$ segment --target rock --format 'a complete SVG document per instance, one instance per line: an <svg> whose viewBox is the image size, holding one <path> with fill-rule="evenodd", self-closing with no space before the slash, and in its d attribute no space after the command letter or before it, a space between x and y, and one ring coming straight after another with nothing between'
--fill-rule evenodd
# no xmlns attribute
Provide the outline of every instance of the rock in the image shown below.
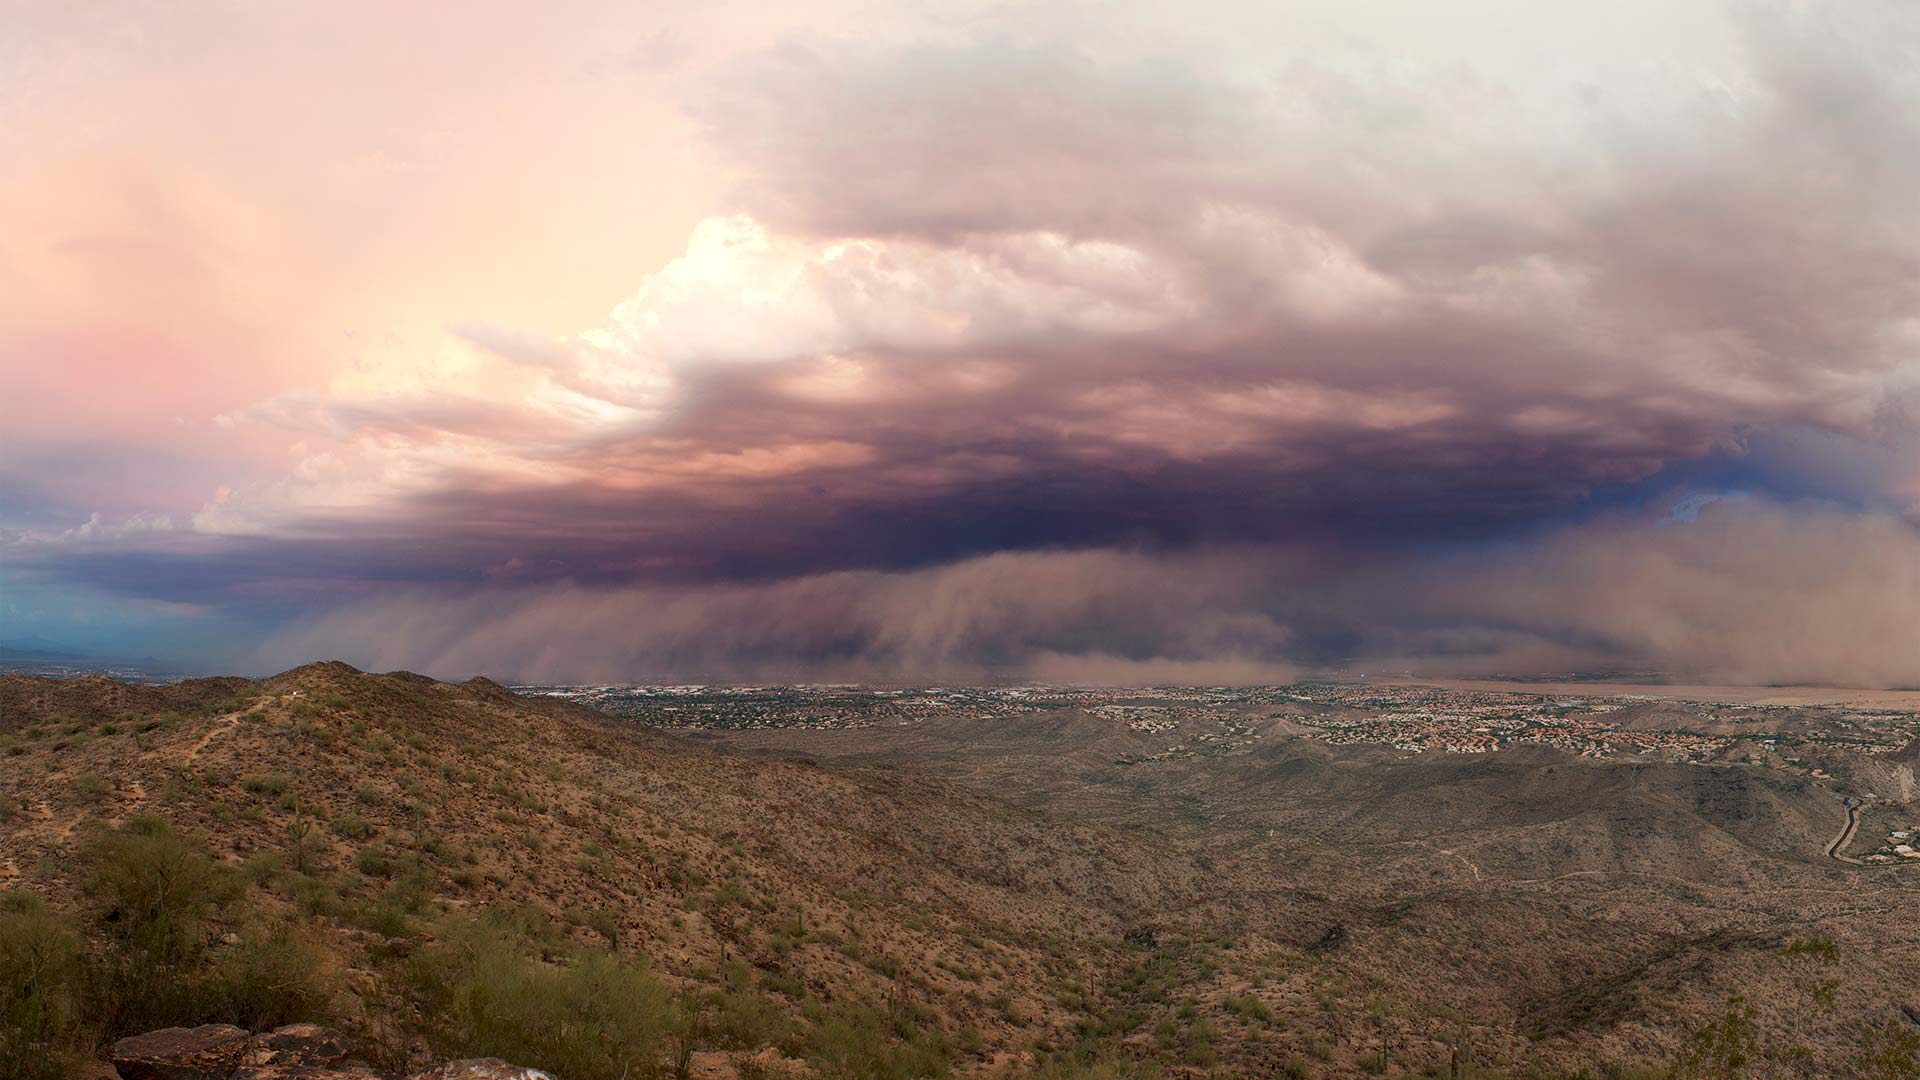
<svg viewBox="0 0 1920 1080"><path fill-rule="evenodd" d="M1309 951L1316 952L1326 952L1338 948L1348 940L1348 932L1344 926L1339 924L1334 924L1327 929L1316 942L1309 946Z"/></svg>
<svg viewBox="0 0 1920 1080"><path fill-rule="evenodd" d="M328 1067L337 1065L362 1052L363 1048L360 1042L333 1029L310 1023L296 1023L253 1036L242 1059L242 1065L253 1067L275 1065Z"/></svg>
<svg viewBox="0 0 1920 1080"><path fill-rule="evenodd" d="M540 1070L512 1065L498 1058L478 1058L449 1062L423 1072L414 1074L407 1080L554 1080L550 1075Z"/></svg>
<svg viewBox="0 0 1920 1080"><path fill-rule="evenodd" d="M381 1080L380 1074L362 1066L333 1067L292 1063L276 1063L257 1066L242 1065L227 1080Z"/></svg>
<svg viewBox="0 0 1920 1080"><path fill-rule="evenodd" d="M123 1080L228 1080L242 1060L249 1046L249 1034L242 1029L228 1025L204 1025L196 1028L168 1028L122 1039L114 1043L112 1055L113 1064Z"/></svg>
<svg viewBox="0 0 1920 1080"><path fill-rule="evenodd" d="M125 1039L115 1044L113 1058L122 1080L367 1080L380 1075L359 1058L364 1044L338 1031L310 1023L299 1023L251 1036L239 1028L224 1025L167 1029Z"/></svg>

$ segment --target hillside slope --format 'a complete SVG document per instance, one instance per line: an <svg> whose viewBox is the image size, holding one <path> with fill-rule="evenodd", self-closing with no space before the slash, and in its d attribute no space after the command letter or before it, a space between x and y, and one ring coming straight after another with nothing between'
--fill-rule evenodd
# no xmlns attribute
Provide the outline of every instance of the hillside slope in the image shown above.
<svg viewBox="0 0 1920 1080"><path fill-rule="evenodd" d="M1920 955L1911 920L1872 921L1904 895L1906 877L1840 880L1845 868L1786 857L1764 875L1712 874L1710 865L1817 827L1796 790L1710 778L1721 770L1596 772L1555 757L1429 762L1282 740L1280 752L1115 766L1140 740L1112 722L1077 715L968 725L938 737L819 731L766 744L772 758L647 729L553 699L526 699L482 679L459 685L326 663L267 678L137 688L104 680L5 680L0 705L0 932L78 943L63 1039L83 1054L106 1039L157 1023L329 1021L377 1042L391 1069L482 1051L553 1068L560 1080L626 1076L1415 1075L1463 1060L1542 1077L1677 1061L1736 1009L1752 1009L1780 1075L1834 1075L1907 1003L1902 975ZM142 888L198 880L198 897L157 924ZM1639 881L1621 867L1702 861L1708 870ZM1657 833L1710 828L1673 851ZM1515 853L1547 849L1550 875ZM847 763L800 761L806 746Z"/></svg>

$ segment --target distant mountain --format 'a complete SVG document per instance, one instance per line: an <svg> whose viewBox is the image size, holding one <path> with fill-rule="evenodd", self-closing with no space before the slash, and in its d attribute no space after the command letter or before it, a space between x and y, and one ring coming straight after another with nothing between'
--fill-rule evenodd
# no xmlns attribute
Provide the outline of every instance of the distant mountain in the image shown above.
<svg viewBox="0 0 1920 1080"><path fill-rule="evenodd" d="M77 660L87 658L87 653L38 636L0 642L0 659L43 660Z"/></svg>
<svg viewBox="0 0 1920 1080"><path fill-rule="evenodd" d="M169 665L158 659L95 652L36 636L0 641L0 669L37 674L73 674L97 672L126 676L130 675L157 676L169 670Z"/></svg>

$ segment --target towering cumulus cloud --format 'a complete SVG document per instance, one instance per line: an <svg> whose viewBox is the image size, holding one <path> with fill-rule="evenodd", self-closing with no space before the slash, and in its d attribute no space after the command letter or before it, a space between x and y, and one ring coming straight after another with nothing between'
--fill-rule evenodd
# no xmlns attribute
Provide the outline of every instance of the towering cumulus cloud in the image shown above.
<svg viewBox="0 0 1920 1080"><path fill-rule="evenodd" d="M1239 681L1352 665L1457 673L1656 667L1716 678L1901 684L1920 680L1911 396L1920 348L1920 12L1899 3L1739 5L1681 16L1617 5L1520 18L1498 35L1445 30L1418 6L1219 10L1176 26L1151 7L862 15L834 34L697 19L647 47L565 67L536 40L511 70L543 103L617 143L625 98L701 198L676 203L678 250L630 264L634 290L566 329L505 305L457 306L409 278L409 314L434 330L363 338L201 418L181 403L183 430L212 432L217 454L171 430L139 437L202 486L192 497L133 499L89 464L85 514L46 479L75 448L49 433L5 466L22 479L0 568L23 594L164 607L168 619L205 619L208 647L261 666L335 653L364 664L561 679L704 676ZM58 313L0 321L0 343L27 362L53 364ZM631 163L612 156L542 180L591 200ZM618 11L594 11L602 40L622 40ZM456 145L470 118L435 116ZM536 169L502 148L501 168Z"/></svg>

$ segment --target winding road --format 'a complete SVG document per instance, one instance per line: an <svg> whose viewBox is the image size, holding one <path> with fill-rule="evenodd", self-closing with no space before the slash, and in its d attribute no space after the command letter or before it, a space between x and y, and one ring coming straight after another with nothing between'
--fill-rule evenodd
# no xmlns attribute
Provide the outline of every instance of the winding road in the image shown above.
<svg viewBox="0 0 1920 1080"><path fill-rule="evenodd" d="M1844 828L1836 838L1830 842L1825 851L1825 856L1839 861L1858 864L1860 860L1838 853L1853 839L1859 824L1858 811L1861 801L1848 796L1844 801L1847 812L1847 818Z"/></svg>

